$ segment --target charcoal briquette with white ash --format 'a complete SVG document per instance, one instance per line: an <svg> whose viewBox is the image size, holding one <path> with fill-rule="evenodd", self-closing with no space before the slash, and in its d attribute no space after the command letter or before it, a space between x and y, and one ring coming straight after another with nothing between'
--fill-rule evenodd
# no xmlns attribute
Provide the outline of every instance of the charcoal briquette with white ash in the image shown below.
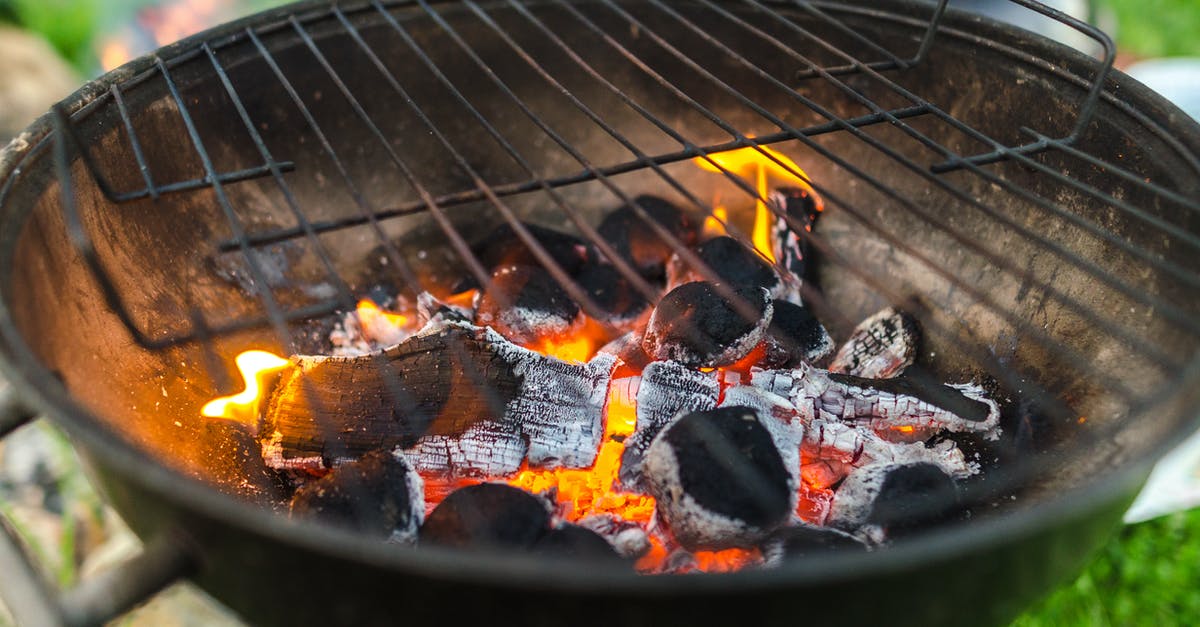
<svg viewBox="0 0 1200 627"><path fill-rule="evenodd" d="M475 548L530 549L548 533L551 519L548 501L517 488L502 484L484 483L458 489L446 497L427 517L420 529L419 540L420 544L462 548Z"/></svg>
<svg viewBox="0 0 1200 627"><path fill-rule="evenodd" d="M606 315L606 319L614 324L631 323L648 310L650 303L614 266L599 264L588 264L577 273L575 279L579 285Z"/></svg>
<svg viewBox="0 0 1200 627"><path fill-rule="evenodd" d="M671 360L693 367L717 367L731 364L746 356L762 340L773 315L773 306L766 289L756 286L726 286L700 281L680 285L666 294L651 314L642 342L645 352L656 360Z"/></svg>
<svg viewBox="0 0 1200 627"><path fill-rule="evenodd" d="M521 266L542 267L543 265L530 247L520 236L511 224L505 223L497 227L472 247L472 251L486 270L493 271L506 266ZM520 223L536 243L568 274L574 274L582 268L589 258L589 250L587 244L577 237L549 228L529 223Z"/></svg>
<svg viewBox="0 0 1200 627"><path fill-rule="evenodd" d="M828 367L831 372L873 379L884 379L899 376L914 362L920 338L920 330L916 319L909 314L893 307L888 307L871 316L858 325L847 340L838 350Z"/></svg>
<svg viewBox="0 0 1200 627"><path fill-rule="evenodd" d="M575 562L584 561L612 564L624 564L621 556L607 540L596 532L581 526L569 524L563 524L550 530L533 545L531 552L536 555L557 559L568 559Z"/></svg>
<svg viewBox="0 0 1200 627"><path fill-rule="evenodd" d="M767 198L782 210L798 227L794 229L786 218L776 215L772 229L772 252L779 265L800 281L808 280L808 274L812 268L810 247L806 235L800 235L799 231L811 232L821 211L821 207L815 195L804 189L792 187L783 187L772 191Z"/></svg>
<svg viewBox="0 0 1200 627"><path fill-rule="evenodd" d="M636 393L636 421L634 433L625 440L618 477L623 488L627 490L634 490L642 487L642 464L646 451L662 429L681 412L708 410L716 407L720 390L720 384L716 372L702 372L672 361L651 362L642 372Z"/></svg>
<svg viewBox="0 0 1200 627"><path fill-rule="evenodd" d="M772 437L753 409L746 407L722 407L716 409L683 414L666 426L653 441L643 463L643 471L650 494L656 498L656 512L679 544L690 550L714 550L752 546L786 521L790 515L794 488Z"/></svg>
<svg viewBox="0 0 1200 627"><path fill-rule="evenodd" d="M578 305L544 268L530 266L503 266L493 273L490 286L484 290L475 313L475 323L480 326L489 326L514 343L527 346L549 338L564 336L576 329L580 310Z"/></svg>
<svg viewBox="0 0 1200 627"><path fill-rule="evenodd" d="M865 552L868 546L855 536L835 528L804 524L797 525L781 528L776 531L761 544L764 561L768 566L777 566L788 560L808 558L817 558L836 552Z"/></svg>
<svg viewBox="0 0 1200 627"><path fill-rule="evenodd" d="M834 497L828 522L830 526L853 532L862 529L885 538L894 538L953 520L961 511L960 493L956 481L934 463L914 463L897 465L875 465L854 470L840 485Z"/></svg>
<svg viewBox="0 0 1200 627"><path fill-rule="evenodd" d="M760 365L765 368L775 368L794 367L803 363L820 366L829 358L834 348L834 343L827 330L806 307L783 300L774 300L773 305L773 314L771 322L767 329L765 341L766 353Z"/></svg>
<svg viewBox="0 0 1200 627"><path fill-rule="evenodd" d="M698 259L717 275L719 282L735 286L756 286L764 288L776 299L783 291L783 282L770 263L750 247L729 236L719 236L707 240L696 247L695 252ZM686 283L707 280L707 277L676 254L668 263L668 287L673 288Z"/></svg>
<svg viewBox="0 0 1200 627"><path fill-rule="evenodd" d="M425 512L424 486L422 478L403 455L392 451L377 450L369 453L356 460L339 465L322 477L307 481L296 490L290 502L290 512L295 517L314 518L374 537L385 538L392 542L409 543L415 540Z"/></svg>
<svg viewBox="0 0 1200 627"><path fill-rule="evenodd" d="M660 227L686 247L694 245L698 237L699 221L670 202L656 196L642 195L632 200L649 219L644 219L632 206L626 205L608 214L597 228L598 234L611 245L615 252L634 266L642 276L650 280L662 280L665 276L665 265L674 252L667 238L660 235L654 225Z"/></svg>

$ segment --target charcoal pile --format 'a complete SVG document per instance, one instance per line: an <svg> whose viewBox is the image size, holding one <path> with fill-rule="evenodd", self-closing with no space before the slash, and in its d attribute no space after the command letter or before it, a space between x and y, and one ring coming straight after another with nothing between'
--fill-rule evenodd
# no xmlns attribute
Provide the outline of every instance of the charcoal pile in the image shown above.
<svg viewBox="0 0 1200 627"><path fill-rule="evenodd" d="M934 384L905 375L917 359L921 327L912 315L891 306L866 319L839 345L801 296L815 289L805 237L791 226L815 227L819 207L808 190L779 189L770 196L783 217L773 223L770 250L759 250L734 236L702 230L703 221L662 199L642 196L610 213L597 228L607 247L539 225L501 226L473 248L490 279L484 285L467 278L439 298L427 292L410 299L373 296L401 312L348 312L332 339L359 347L325 355L296 355L274 373L256 414L263 459L296 487L290 508L294 516L315 518L400 544L524 551L553 558L586 559L647 573L725 570L810 558L834 551L865 551L962 516L961 483L982 470L960 444L998 439L1000 407L980 385L969 381Z"/></svg>

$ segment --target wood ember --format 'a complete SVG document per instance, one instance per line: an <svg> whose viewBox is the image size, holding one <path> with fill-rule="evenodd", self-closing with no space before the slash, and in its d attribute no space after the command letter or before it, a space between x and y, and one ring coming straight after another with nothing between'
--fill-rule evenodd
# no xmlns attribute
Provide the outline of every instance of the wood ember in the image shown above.
<svg viewBox="0 0 1200 627"><path fill-rule="evenodd" d="M718 409L682 414L663 429L648 449L644 463L644 474L649 491L656 499L656 513L664 522L680 545L690 550L715 550L752 546L788 519L795 490L769 431L760 421L755 411L747 407L723 407Z"/></svg>
<svg viewBox="0 0 1200 627"><path fill-rule="evenodd" d="M625 442L618 476L623 488L631 491L641 485L642 461L647 449L663 427L679 413L712 409L716 407L720 388L716 372L705 373L694 370L676 362L663 361L650 363L644 370L636 394L636 420L635 431Z"/></svg>
<svg viewBox="0 0 1200 627"><path fill-rule="evenodd" d="M827 413L809 422L803 436L802 453L810 462L802 466L801 471L806 478L817 479L826 487L839 481L855 468L873 465L891 465L913 463L927 463L937 466L955 477L966 478L979 472L979 465L966 460L962 452L952 440L943 440L927 446L924 442L902 443L885 440L869 429L844 423Z"/></svg>
<svg viewBox="0 0 1200 627"><path fill-rule="evenodd" d="M420 529L419 540L421 544L461 548L477 548L530 549L549 531L550 515L549 504L545 500L513 487L501 484L484 483L459 489L447 496L429 515Z"/></svg>
<svg viewBox="0 0 1200 627"><path fill-rule="evenodd" d="M773 307L766 290L758 287L731 287L735 297L755 310L757 317L749 320L738 309L738 305L724 296L716 284L704 282L693 282L678 286L663 297L650 317L643 340L643 347L647 354L658 360L673 360L692 367L716 367L731 364L744 357L761 341L773 315Z"/></svg>
<svg viewBox="0 0 1200 627"><path fill-rule="evenodd" d="M650 551L652 545L648 534L644 528L640 525L610 514L596 514L584 518L578 521L579 525L598 534L606 540L621 557L628 559L636 559Z"/></svg>
<svg viewBox="0 0 1200 627"><path fill-rule="evenodd" d="M372 537L386 538L389 542L408 543L414 542L425 511L424 488L422 478L402 454L386 451L373 451L354 461L340 465L321 478L307 482L297 489L291 501L290 510L294 517L310 517L348 528Z"/></svg>
<svg viewBox="0 0 1200 627"><path fill-rule="evenodd" d="M647 279L660 280L664 278L666 261L674 254L674 248L629 206L624 206L607 215L597 229L598 234L608 242L618 254L628 261ZM699 222L666 200L654 196L642 195L633 200L654 222L660 225L684 245L689 247L695 244L699 230Z"/></svg>
<svg viewBox="0 0 1200 627"><path fill-rule="evenodd" d="M954 480L936 465L927 463L907 464L866 466L851 473L837 490L831 510L829 525L847 530L855 530L867 527L866 534L876 538L892 538L950 520L961 509L958 488Z"/></svg>
<svg viewBox="0 0 1200 627"><path fill-rule="evenodd" d="M523 346L533 345L546 338L561 337L579 329L579 306L543 268L528 266L505 266L495 271L491 277L492 285L482 293L475 315L475 325L491 327L507 339Z"/></svg>
<svg viewBox="0 0 1200 627"><path fill-rule="evenodd" d="M798 283L808 280L808 274L812 266L809 246L806 238L798 234L783 217L776 216L772 232L772 252L779 265L789 273ZM772 203L784 210L785 214L806 231L811 233L821 209L815 196L806 189L783 187L770 192L769 199ZM800 303L798 290L795 289L793 302Z"/></svg>
<svg viewBox="0 0 1200 627"><path fill-rule="evenodd" d="M920 334L918 323L911 315L888 306L859 324L848 339L839 349L829 366L831 372L866 378L885 379L898 376L913 363L917 352Z"/></svg>
<svg viewBox="0 0 1200 627"><path fill-rule="evenodd" d="M830 357L834 348L833 341L828 332L809 310L802 306L783 300L774 300L773 305L774 312L765 338L766 354L760 366L767 368L783 368L794 367L804 364L820 366Z"/></svg>
<svg viewBox="0 0 1200 627"><path fill-rule="evenodd" d="M762 545L764 560L767 566L778 566L788 560L808 558L817 558L837 551L853 551L862 552L867 550L868 546L855 536L835 528L803 524L778 529Z"/></svg>
<svg viewBox="0 0 1200 627"><path fill-rule="evenodd" d="M564 524L547 532L534 545L531 552L536 555L559 559L617 564L623 564L621 556L605 538L593 531L582 526Z"/></svg>
<svg viewBox="0 0 1200 627"><path fill-rule="evenodd" d="M297 356L274 388L263 417L264 459L275 469L316 469L328 467L338 459L353 459L377 448L403 447L418 470L464 476L502 476L514 473L528 456L531 463L549 466L588 467L594 462L602 435L603 407L615 358L603 355L584 365L564 362L516 346L490 330L459 323L430 326L420 334L379 354L354 358Z"/></svg>
<svg viewBox="0 0 1200 627"><path fill-rule="evenodd" d="M702 243L695 250L697 257L717 275L722 283L738 286L756 286L764 288L776 299L784 290L783 282L769 262L751 248L728 236L718 236ZM668 265L668 289L687 283L706 280L704 275L684 262L677 254Z"/></svg>
<svg viewBox="0 0 1200 627"><path fill-rule="evenodd" d="M813 417L823 411L841 420L868 426L883 437L899 441L924 439L937 432L964 432L975 433L986 439L999 438L999 407L979 387L972 384L939 385L931 388L919 387L901 379L884 380L860 378L830 373L816 368L805 366L791 370L760 371L752 377L755 385L789 399L802 412Z"/></svg>

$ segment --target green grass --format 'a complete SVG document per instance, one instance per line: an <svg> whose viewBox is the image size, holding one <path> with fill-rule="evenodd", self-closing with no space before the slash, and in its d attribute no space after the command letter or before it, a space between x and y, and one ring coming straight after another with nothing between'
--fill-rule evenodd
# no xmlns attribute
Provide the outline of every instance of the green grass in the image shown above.
<svg viewBox="0 0 1200 627"><path fill-rule="evenodd" d="M1110 11L1116 19L1117 27L1115 35L1119 48L1140 57L1185 56L1200 56L1200 0L1093 0L1095 6L1102 11Z"/></svg>
<svg viewBox="0 0 1200 627"><path fill-rule="evenodd" d="M1109 542L1083 574L1072 583L1059 589L1015 622L1012 627L1131 626L1171 627L1200 625L1200 510L1194 510L1124 528L1118 537Z"/></svg>

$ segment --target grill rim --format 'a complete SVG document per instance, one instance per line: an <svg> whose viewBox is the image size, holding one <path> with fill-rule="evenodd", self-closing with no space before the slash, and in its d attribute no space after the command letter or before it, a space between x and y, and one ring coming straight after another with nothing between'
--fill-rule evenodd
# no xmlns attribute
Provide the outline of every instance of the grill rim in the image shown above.
<svg viewBox="0 0 1200 627"><path fill-rule="evenodd" d="M948 559L1036 532L1058 521L1131 498L1133 490L1143 483L1153 462L1200 425L1200 411L1190 412L1143 456L1035 508L1024 508L907 540L874 555L837 554L817 564L797 560L772 571L746 571L693 578L639 576L629 573L580 568L516 555L480 551L468 553L427 547L417 551L379 551L377 543L325 525L291 521L259 506L230 498L207 484L155 461L150 455L107 428L72 397L37 358L15 326L6 299L0 298L0 367L19 397L68 431L87 452L162 499L238 528L317 553L419 575L518 587L531 584L543 589L568 591L603 585L606 592L633 596L666 592L693 594L782 587L856 579L865 575L904 571L916 563ZM168 61L200 49L199 43L232 35L250 25L266 25L277 19L326 7L324 0L306 0L215 27L139 58L88 83L62 101L72 115L94 109L112 85L154 68L156 57ZM0 220L22 224L33 208L14 208L4 202L22 171L38 158L48 158L54 131L54 117L48 113L29 127L0 154ZM1103 99L1151 126L1156 135L1168 135L1168 130L1147 112L1188 120L1178 108L1124 73L1111 73ZM942 36L970 35L982 25L984 32L973 36L995 39L995 33L1041 53L1069 49L1014 27L983 20L952 8L944 18ZM1200 359L1198 355L1179 379L1179 389L1193 389L1188 407L1200 407ZM5 228L0 236L0 251L13 251L19 231ZM927 9L925 5L902 0L891 1L888 10ZM1175 120L1172 124L1192 127L1191 142L1200 145L1200 124ZM1086 81L1064 67L1059 71Z"/></svg>

